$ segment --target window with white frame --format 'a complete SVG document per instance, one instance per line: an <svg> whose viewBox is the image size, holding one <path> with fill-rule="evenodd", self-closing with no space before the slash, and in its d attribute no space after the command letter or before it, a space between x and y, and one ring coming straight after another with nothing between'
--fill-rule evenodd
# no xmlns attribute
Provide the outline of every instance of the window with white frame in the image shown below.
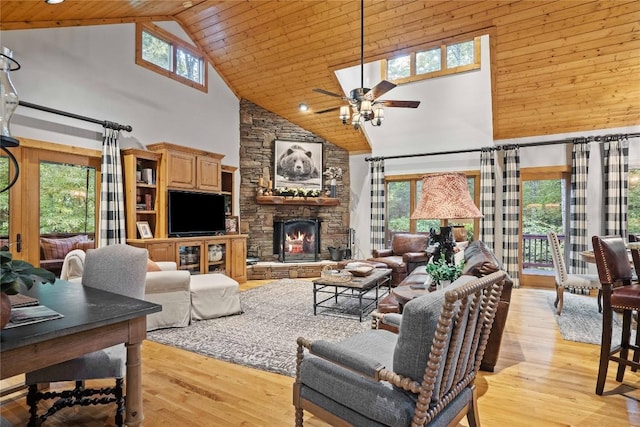
<svg viewBox="0 0 640 427"><path fill-rule="evenodd" d="M170 33L153 24L147 23L137 23L136 28L136 64L187 85L206 92L208 87L207 76L207 62L204 55L196 47L192 46Z"/></svg>

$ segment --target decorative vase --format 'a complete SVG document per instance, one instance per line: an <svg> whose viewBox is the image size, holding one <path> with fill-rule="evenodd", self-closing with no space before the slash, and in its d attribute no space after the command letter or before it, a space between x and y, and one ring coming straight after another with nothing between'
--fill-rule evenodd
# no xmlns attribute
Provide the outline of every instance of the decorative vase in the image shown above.
<svg viewBox="0 0 640 427"><path fill-rule="evenodd" d="M11 316L11 302L7 294L6 295L3 291L0 295L0 329L3 329L9 321Z"/></svg>
<svg viewBox="0 0 640 427"><path fill-rule="evenodd" d="M331 198L335 198L336 196L336 180L335 178L330 180L330 196Z"/></svg>
<svg viewBox="0 0 640 427"><path fill-rule="evenodd" d="M222 249L220 245L213 245L209 246L208 254L208 258L210 262L216 262L221 260L223 256Z"/></svg>

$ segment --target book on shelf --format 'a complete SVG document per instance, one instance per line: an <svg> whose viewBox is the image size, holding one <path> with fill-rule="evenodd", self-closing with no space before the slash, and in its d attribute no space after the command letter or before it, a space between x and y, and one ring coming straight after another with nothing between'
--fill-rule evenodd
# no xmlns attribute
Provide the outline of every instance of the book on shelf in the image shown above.
<svg viewBox="0 0 640 427"><path fill-rule="evenodd" d="M152 195L147 193L146 195L145 193L145 210L149 210L148 211L152 210Z"/></svg>
<svg viewBox="0 0 640 427"><path fill-rule="evenodd" d="M12 307L10 320L4 328L7 329L19 326L27 325L55 319L63 318L63 315L43 305L35 305L37 306L18 307L14 308Z"/></svg>

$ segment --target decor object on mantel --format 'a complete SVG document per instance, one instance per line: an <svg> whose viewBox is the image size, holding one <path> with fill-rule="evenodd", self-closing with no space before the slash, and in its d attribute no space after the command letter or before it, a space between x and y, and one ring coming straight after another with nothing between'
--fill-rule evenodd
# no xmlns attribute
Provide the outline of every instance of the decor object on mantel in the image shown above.
<svg viewBox="0 0 640 427"><path fill-rule="evenodd" d="M22 287L29 289L36 283L54 283L56 279L53 273L44 269L35 267L26 261L12 259L12 255L7 246L0 248L0 297L1 301L0 308L0 329L4 328L10 319L11 311L11 303L8 296L18 294Z"/></svg>
<svg viewBox="0 0 640 427"><path fill-rule="evenodd" d="M319 197L321 194L320 190L316 189L300 188L293 188L286 187L282 188L278 188L273 191L274 195L282 196L299 197Z"/></svg>
<svg viewBox="0 0 640 427"><path fill-rule="evenodd" d="M455 173L435 173L424 175L422 182L422 193L418 206L412 214L410 219L438 219L444 221L444 225L440 227L440 231L432 240L438 241L436 251L434 255L435 259L440 259L440 252L444 251L447 262L453 264L455 242L453 238L452 227L448 226L448 219L461 219L480 218L484 216L475 205L468 190L466 174L459 172Z"/></svg>
<svg viewBox="0 0 640 427"><path fill-rule="evenodd" d="M338 167L328 167L322 174L330 180L330 184L329 197L336 197L336 193L337 179L340 179L342 176L342 168Z"/></svg>
<svg viewBox="0 0 640 427"><path fill-rule="evenodd" d="M380 126L384 118L384 107L416 108L420 105L420 101L403 101L379 100L378 98L397 86L395 83L383 80L372 88L364 88L364 0L361 0L361 22L360 59L361 83L360 87L350 91L350 96L346 97L323 89L313 89L315 92L339 98L347 101L349 105L340 106L316 112L320 114L339 110L339 118L345 126L351 117L350 123L357 131L363 122L370 121L373 126ZM354 112L351 116L351 110Z"/></svg>

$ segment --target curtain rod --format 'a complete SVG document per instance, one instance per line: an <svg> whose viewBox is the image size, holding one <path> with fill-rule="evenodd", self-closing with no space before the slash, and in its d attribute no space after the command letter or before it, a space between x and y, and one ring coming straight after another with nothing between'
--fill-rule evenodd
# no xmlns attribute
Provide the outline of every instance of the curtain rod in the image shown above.
<svg viewBox="0 0 640 427"><path fill-rule="evenodd" d="M479 152L486 150L499 150L505 147L527 147L559 144L574 143L588 143L593 141L602 142L606 142L620 137L631 138L636 138L640 137L640 133L632 133L630 134L611 134L609 135L571 138L560 140L537 142L522 144L515 144L511 143L507 144L502 144L491 147L475 149L449 151L414 154L390 156L370 157L366 157L364 160L365 162L381 160L418 157L440 155Z"/></svg>
<svg viewBox="0 0 640 427"><path fill-rule="evenodd" d="M124 130L128 132L132 132L132 127L129 125L121 125L115 122L108 121L104 121L87 117L39 105L20 100L18 105L39 110L76 119L101 125L106 128L117 130Z"/></svg>

